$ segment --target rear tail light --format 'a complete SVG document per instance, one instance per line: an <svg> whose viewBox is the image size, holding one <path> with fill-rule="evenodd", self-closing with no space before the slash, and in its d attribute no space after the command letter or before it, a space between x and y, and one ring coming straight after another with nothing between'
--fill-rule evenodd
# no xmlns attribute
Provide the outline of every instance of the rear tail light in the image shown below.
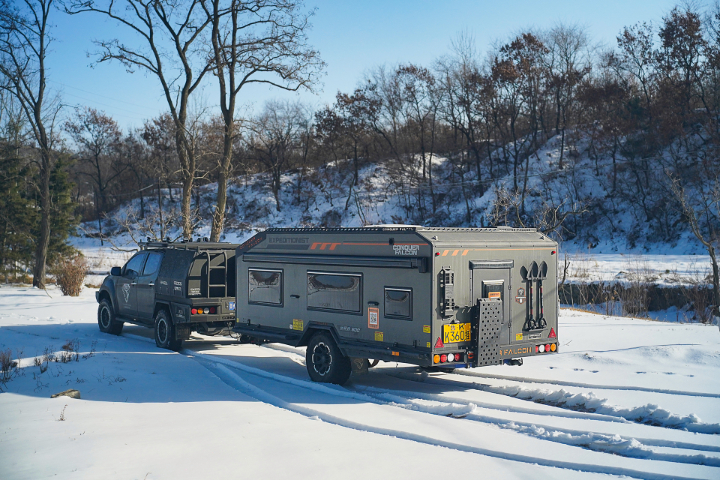
<svg viewBox="0 0 720 480"><path fill-rule="evenodd" d="M210 307L210 314L215 314L216 312L216 307Z"/></svg>
<svg viewBox="0 0 720 480"><path fill-rule="evenodd" d="M555 352L557 349L557 344L553 343L553 344L540 345L536 345L535 348L535 353L544 353Z"/></svg>
<svg viewBox="0 0 720 480"><path fill-rule="evenodd" d="M433 359L434 363L440 363L440 356L438 355L434 355Z"/></svg>
<svg viewBox="0 0 720 480"><path fill-rule="evenodd" d="M446 354L442 354L440 358L441 359L441 363L446 363L448 359L448 356Z"/></svg>
<svg viewBox="0 0 720 480"><path fill-rule="evenodd" d="M197 315L198 311L196 308L192 308L194 309L191 309L191 314L195 315L196 313Z"/></svg>
<svg viewBox="0 0 720 480"><path fill-rule="evenodd" d="M458 353L456 354L455 355L455 361L462 361L462 353Z"/></svg>
<svg viewBox="0 0 720 480"><path fill-rule="evenodd" d="M447 359L448 362L453 362L455 359L455 355L451 353L452 354L448 354Z"/></svg>

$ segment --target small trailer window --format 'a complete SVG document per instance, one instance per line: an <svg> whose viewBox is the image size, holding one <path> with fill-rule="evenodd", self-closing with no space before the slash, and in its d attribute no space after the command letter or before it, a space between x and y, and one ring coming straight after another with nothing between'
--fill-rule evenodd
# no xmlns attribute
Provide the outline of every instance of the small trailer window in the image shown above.
<svg viewBox="0 0 720 480"><path fill-rule="evenodd" d="M308 282L307 287L307 304L309 309L334 310L355 313L361 313L362 275L358 274L324 273L326 272L307 272L307 278Z"/></svg>
<svg viewBox="0 0 720 480"><path fill-rule="evenodd" d="M386 287L384 291L384 299L385 317L390 318L394 318L406 320L412 320L412 289L404 288L394 288Z"/></svg>
<svg viewBox="0 0 720 480"><path fill-rule="evenodd" d="M256 304L282 305L282 288L283 290L282 280L283 272L280 270L270 270L248 269L248 286L249 290L248 295L248 303Z"/></svg>

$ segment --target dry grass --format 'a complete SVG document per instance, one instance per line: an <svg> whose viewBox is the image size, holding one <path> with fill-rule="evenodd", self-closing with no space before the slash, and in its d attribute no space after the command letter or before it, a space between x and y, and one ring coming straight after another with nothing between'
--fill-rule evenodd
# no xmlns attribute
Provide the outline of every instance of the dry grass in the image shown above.
<svg viewBox="0 0 720 480"><path fill-rule="evenodd" d="M57 284L60 288L63 294L67 296L79 296L88 270L88 265L84 257L79 255L72 258L63 260L59 262L53 268Z"/></svg>

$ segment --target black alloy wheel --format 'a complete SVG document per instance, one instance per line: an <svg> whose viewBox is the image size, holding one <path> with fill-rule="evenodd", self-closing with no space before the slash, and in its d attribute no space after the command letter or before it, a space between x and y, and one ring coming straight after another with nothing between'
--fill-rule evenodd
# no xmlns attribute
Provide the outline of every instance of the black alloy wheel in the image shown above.
<svg viewBox="0 0 720 480"><path fill-rule="evenodd" d="M323 332L314 335L308 344L306 352L306 367L311 378L314 382L331 383L341 385L345 384L349 378L351 373L351 363L349 358L344 356L331 336Z"/></svg>
<svg viewBox="0 0 720 480"><path fill-rule="evenodd" d="M98 308L98 325L101 332L117 335L121 333L123 326L123 322L116 320L116 318L111 303L106 299L102 299Z"/></svg>

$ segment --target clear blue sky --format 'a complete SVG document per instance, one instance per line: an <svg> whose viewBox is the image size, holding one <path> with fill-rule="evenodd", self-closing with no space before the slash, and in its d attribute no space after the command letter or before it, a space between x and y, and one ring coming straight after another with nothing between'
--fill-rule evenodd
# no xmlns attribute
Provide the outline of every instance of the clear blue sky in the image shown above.
<svg viewBox="0 0 720 480"><path fill-rule="evenodd" d="M674 0L561 0L549 1L507 0L503 1L469 0L306 0L307 7L318 7L309 36L312 45L317 48L328 65L317 94L301 94L300 99L315 104L331 103L337 91L351 91L367 70L379 65L407 62L430 66L435 59L449 52L451 40L463 31L471 33L481 54L496 40L506 41L512 34L529 27L548 28L559 22L576 23L586 26L593 42L614 45L616 36L622 27L642 21L659 22L678 2ZM60 91L66 105L86 105L104 111L116 119L123 128L138 127L147 119L158 115L166 109L159 85L155 79L140 72L129 74L118 64L104 64L93 66L86 53L94 51L92 41L122 35L126 32L100 16L87 14L70 16L55 11L53 35L56 39L49 57L50 87ZM298 96L263 87L254 87L241 94L243 103L258 108L270 98ZM213 86L209 85L203 92L202 106L211 107L216 103Z"/></svg>

